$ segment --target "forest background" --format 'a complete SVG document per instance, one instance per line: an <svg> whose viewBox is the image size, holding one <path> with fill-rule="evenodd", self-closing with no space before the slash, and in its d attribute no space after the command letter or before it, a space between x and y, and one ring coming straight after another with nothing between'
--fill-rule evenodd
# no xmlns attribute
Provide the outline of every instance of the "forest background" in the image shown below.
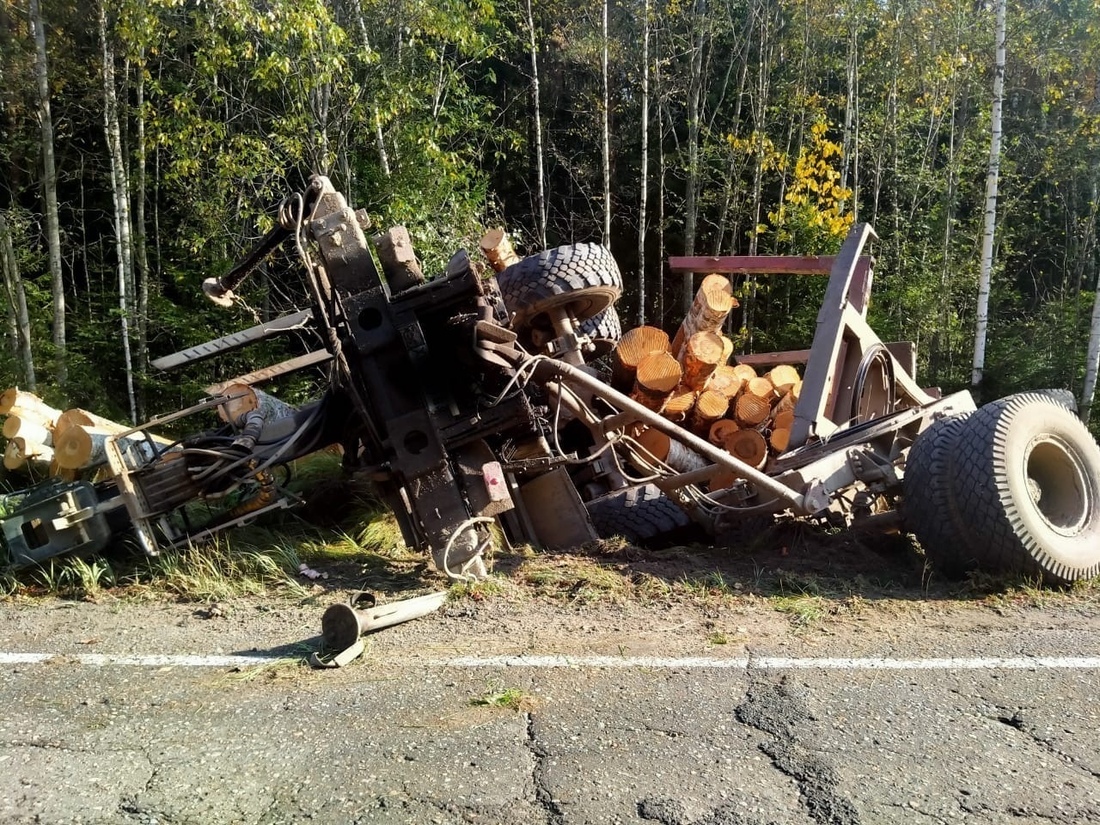
<svg viewBox="0 0 1100 825"><path fill-rule="evenodd" d="M662 269L669 254L831 254L854 221L869 221L879 234L871 322L884 340L916 340L921 382L950 389L970 386L995 94L995 9L981 0L226 0L1 0L0 28L0 236L6 345L0 349L0 385L34 389L57 407L83 406L118 420L138 420L195 403L203 386L317 346L309 341L269 342L178 376L155 374L149 360L308 304L299 268L288 255L269 258L232 311L216 308L201 296L202 279L224 273L272 226L280 200L322 172L381 228L406 224L428 273L438 272L456 248L474 249L487 226L505 225L522 255L560 244L597 240L610 245L627 282L619 313L626 327L645 322L673 329L683 315L685 286ZM1100 170L1100 4L1095 0L1008 0L1001 147L987 353L978 391L985 401L1026 388L1065 387L1091 401L1100 339L1098 216ZM779 276L740 283L739 347L759 351L809 346L825 280ZM293 403L317 393L319 373L284 381L274 392Z"/></svg>

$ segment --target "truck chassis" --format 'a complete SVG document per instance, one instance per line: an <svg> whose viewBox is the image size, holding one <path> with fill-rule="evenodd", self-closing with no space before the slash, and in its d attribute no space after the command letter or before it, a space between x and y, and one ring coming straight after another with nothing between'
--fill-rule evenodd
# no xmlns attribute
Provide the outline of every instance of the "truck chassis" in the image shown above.
<svg viewBox="0 0 1100 825"><path fill-rule="evenodd" d="M296 359L244 376L234 385L255 383L308 365L329 362L329 386L321 399L281 419L257 409L233 416L231 391L217 389L201 404L108 437L106 479L44 485L1 524L11 565L28 565L65 552L97 552L127 531L149 555L186 544L294 502L276 479L277 468L326 446L341 445L346 470L366 477L397 518L406 544L430 553L437 568L456 580L486 576L486 558L499 540L563 549L617 532L639 542L694 523L716 537L733 534L738 525L782 513L842 525L914 532L934 566L954 575L977 568L1067 582L1100 574L1100 450L1061 392L1022 393L978 408L967 391L941 397L916 383L914 345L883 343L866 322L874 265L865 248L875 235L866 223L852 228L838 255L830 258L672 258L672 272L829 274L814 338L809 350L738 357L752 364L805 363L788 449L758 470L611 387L595 366L619 335L614 306L623 285L611 253L594 243L558 247L521 260L494 276L483 276L464 251L457 252L441 275L428 281L389 261L379 267L363 213L354 211L325 177L314 177L305 191L284 201L278 226L227 276L204 283L205 294L222 305L267 253L283 242L294 242L303 267L310 309L161 359L163 369L188 364L291 329L311 329L323 347ZM214 408L222 410L226 426L165 445L149 436L158 426ZM657 429L696 457L689 468L658 461L635 438L641 428ZM213 514L196 523L191 504L201 500ZM717 491L710 482L720 474L733 481Z"/></svg>

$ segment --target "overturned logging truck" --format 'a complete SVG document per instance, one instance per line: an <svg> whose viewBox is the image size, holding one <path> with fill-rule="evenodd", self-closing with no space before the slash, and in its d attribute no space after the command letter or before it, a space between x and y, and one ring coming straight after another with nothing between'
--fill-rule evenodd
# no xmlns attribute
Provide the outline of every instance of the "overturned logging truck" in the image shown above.
<svg viewBox="0 0 1100 825"><path fill-rule="evenodd" d="M292 460L336 443L343 447L345 469L366 477L397 517L406 544L430 553L437 568L454 578L480 578L495 540L562 549L613 534L641 542L696 524L721 541L778 514L915 534L935 567L952 574L972 569L1015 572L1061 583L1100 574L1100 449L1075 414L1069 394L1047 391L1015 395L977 408L967 391L942 397L917 385L913 344L883 344L865 320L874 271L866 247L875 234L867 224L854 227L835 258L754 257L672 258L671 271L711 273L678 340L652 345L624 340L614 306L623 286L609 250L594 244L562 245L519 260L499 236L485 247L494 271L485 274L460 250L439 276L425 280L401 232L367 238L368 221L322 176L284 202L276 228L226 276L203 284L210 299L227 305L243 280L274 247L291 241L301 259L310 309L158 360L164 370L200 360L290 329L310 329L321 344L315 351L216 388L196 406L102 438L107 471L96 481L55 481L28 491L21 509L1 522L11 564L32 564L63 552L98 551L125 531L152 555L289 504L276 470ZM728 275L828 274L812 346L806 351L734 356L739 367L785 367L800 383L798 393L750 386L703 353L721 317L707 302L730 292ZM329 387L313 404L289 411L250 386L290 370L327 362ZM166 441L151 435L163 423L214 408L225 424L182 440ZM673 413L685 374L691 374L688 404ZM196 524L195 501L213 515Z"/></svg>

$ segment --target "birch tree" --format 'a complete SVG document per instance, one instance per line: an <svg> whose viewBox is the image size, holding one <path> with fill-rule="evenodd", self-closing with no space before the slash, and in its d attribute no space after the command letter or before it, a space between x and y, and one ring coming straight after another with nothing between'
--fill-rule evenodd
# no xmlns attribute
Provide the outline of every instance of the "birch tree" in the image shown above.
<svg viewBox="0 0 1100 825"><path fill-rule="evenodd" d="M639 215L637 245L638 277L638 301L637 322L639 326L645 324L645 306L646 296L645 283L646 267L645 244L647 229L648 144L649 98L649 71L650 5L649 0L644 0L642 25L643 30L642 72L641 79L640 152Z"/></svg>
<svg viewBox="0 0 1100 825"><path fill-rule="evenodd" d="M684 228L684 254L691 257L695 254L698 214L698 195L700 187L699 152L700 148L701 102L703 82L703 55L705 43L705 23L706 5L705 0L695 0L692 22L692 34L687 121L687 149L688 155ZM681 309L685 315L689 312L694 298L694 273L688 272L683 275L681 298Z"/></svg>
<svg viewBox="0 0 1100 825"><path fill-rule="evenodd" d="M533 15L532 0L526 0L526 7L529 41L529 50L531 65L531 92L533 108L536 170L537 228L540 247L545 249L547 245L547 208L546 201L544 155L540 98L540 87L535 24Z"/></svg>
<svg viewBox="0 0 1100 825"><path fill-rule="evenodd" d="M29 20L35 45L35 69L40 142L43 169L42 186L45 211L46 236L53 307L52 343L54 347L55 377L59 387L64 388L67 382L65 298L61 253L53 122L50 103L49 72L45 32L39 0L29 0Z"/></svg>
<svg viewBox="0 0 1100 825"><path fill-rule="evenodd" d="M995 34L996 50L991 121L991 144L987 176L977 310L976 331L971 386L979 391L983 378L989 315L990 284L993 258L1002 134L1002 117L1005 62L1006 0L995 0Z"/></svg>
<svg viewBox="0 0 1100 825"><path fill-rule="evenodd" d="M601 47L602 103L601 107L602 119L602 143L603 191L603 243L609 247L611 243L611 163L610 140L610 101L608 55L609 47L608 13L609 0L602 0L602 40Z"/></svg>
<svg viewBox="0 0 1100 825"><path fill-rule="evenodd" d="M101 40L102 80L104 99L104 128L109 149L114 216L119 294L119 310L126 385L131 421L137 423L138 419L130 335L130 311L134 289L133 248L131 226L129 181L122 149L114 66L115 56L109 40L105 3L101 0L98 6L99 35Z"/></svg>
<svg viewBox="0 0 1100 825"><path fill-rule="evenodd" d="M23 369L23 380L27 389L33 392L37 390L36 376L31 344L30 320L25 290L20 274L12 240L11 228L4 214L0 211L0 263L2 267L4 287L8 305L9 324L13 337L13 353L21 362Z"/></svg>

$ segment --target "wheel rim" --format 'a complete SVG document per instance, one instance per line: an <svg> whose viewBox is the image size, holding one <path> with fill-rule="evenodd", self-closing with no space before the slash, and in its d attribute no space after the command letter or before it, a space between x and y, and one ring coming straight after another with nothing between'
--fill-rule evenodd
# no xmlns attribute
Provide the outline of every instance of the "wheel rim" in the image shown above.
<svg viewBox="0 0 1100 825"><path fill-rule="evenodd" d="M1063 440L1048 435L1031 443L1026 460L1026 486L1031 502L1044 521L1055 531L1066 536L1077 535L1086 526L1095 507L1096 491L1093 487L1090 476L1076 451Z"/></svg>

